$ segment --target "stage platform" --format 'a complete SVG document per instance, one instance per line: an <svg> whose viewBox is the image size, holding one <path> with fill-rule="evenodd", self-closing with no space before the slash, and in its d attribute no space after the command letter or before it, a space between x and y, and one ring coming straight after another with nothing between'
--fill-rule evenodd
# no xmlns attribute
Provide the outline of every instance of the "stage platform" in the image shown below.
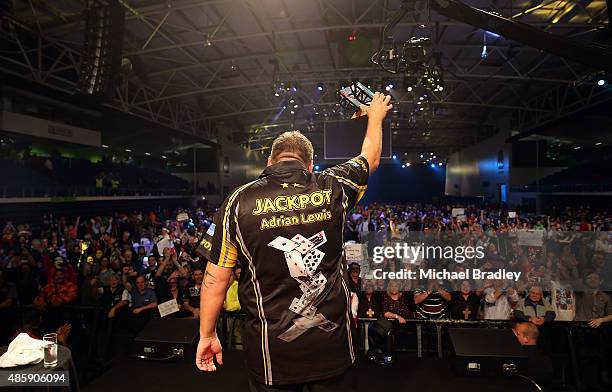
<svg viewBox="0 0 612 392"><path fill-rule="evenodd" d="M239 351L225 350L224 355L224 365L215 373L205 373L198 370L193 362L154 362L131 358L122 358L115 361L111 369L82 388L85 392L162 391L178 390L182 392L197 391L248 392L243 353ZM357 379L358 392L397 391L411 391L418 390L432 392L496 392L535 391L534 387L524 380L516 378L459 377L453 374L447 360L435 358L415 358L414 355L400 353L398 360L394 364L383 366L374 365L361 357L351 371L353 376Z"/></svg>

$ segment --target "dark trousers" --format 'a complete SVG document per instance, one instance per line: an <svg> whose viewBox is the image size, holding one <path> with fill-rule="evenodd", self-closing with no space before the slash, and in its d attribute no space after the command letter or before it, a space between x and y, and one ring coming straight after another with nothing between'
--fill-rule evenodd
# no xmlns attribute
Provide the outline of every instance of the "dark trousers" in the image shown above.
<svg viewBox="0 0 612 392"><path fill-rule="evenodd" d="M249 388L250 392L335 392L352 392L356 391L356 381L351 371L352 368L340 375L327 379L297 384L274 386L269 386L256 382L250 374L249 376Z"/></svg>

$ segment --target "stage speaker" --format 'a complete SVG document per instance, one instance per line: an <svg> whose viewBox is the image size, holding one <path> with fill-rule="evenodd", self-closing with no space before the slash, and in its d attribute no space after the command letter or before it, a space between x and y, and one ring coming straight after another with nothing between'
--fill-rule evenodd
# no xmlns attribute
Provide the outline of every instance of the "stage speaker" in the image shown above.
<svg viewBox="0 0 612 392"><path fill-rule="evenodd" d="M518 342L511 329L459 328L448 328L452 349L451 362L456 374L478 374L490 376L508 375L518 373L526 374L528 357L522 346Z"/></svg>
<svg viewBox="0 0 612 392"><path fill-rule="evenodd" d="M107 0L103 2L96 0L88 0L85 15L85 21L86 27L84 37L84 48L80 67L79 82L77 87L78 93L104 100L110 99L114 93L114 89L118 84L121 74L125 10L118 0Z"/></svg>
<svg viewBox="0 0 612 392"><path fill-rule="evenodd" d="M152 318L145 326L135 339L132 350L132 355L142 359L162 361L167 360L181 360L190 361L194 360L199 336L199 319L189 319L171 318L167 319L159 318Z"/></svg>

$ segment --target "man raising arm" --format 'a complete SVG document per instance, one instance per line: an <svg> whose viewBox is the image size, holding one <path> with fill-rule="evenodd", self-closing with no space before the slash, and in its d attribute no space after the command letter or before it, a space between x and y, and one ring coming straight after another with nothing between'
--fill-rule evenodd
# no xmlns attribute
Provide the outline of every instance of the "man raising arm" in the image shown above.
<svg viewBox="0 0 612 392"><path fill-rule="evenodd" d="M392 107L390 103L391 95L386 95L376 92L369 107L365 106L360 110L367 112L368 118L368 124L361 151L361 155L367 160L371 174L376 170L379 165L382 149L382 123L387 113Z"/></svg>

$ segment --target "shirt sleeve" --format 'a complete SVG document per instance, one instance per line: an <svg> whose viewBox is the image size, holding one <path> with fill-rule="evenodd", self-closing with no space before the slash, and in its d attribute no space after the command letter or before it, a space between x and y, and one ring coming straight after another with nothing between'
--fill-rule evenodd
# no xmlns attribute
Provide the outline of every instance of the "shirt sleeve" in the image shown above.
<svg viewBox="0 0 612 392"><path fill-rule="evenodd" d="M217 211L210 226L199 242L196 252L210 262L223 267L234 268L238 259L238 254L236 238L236 225L234 217L238 194L242 187L240 187L232 192Z"/></svg>
<svg viewBox="0 0 612 392"><path fill-rule="evenodd" d="M348 207L352 208L357 204L364 194L367 188L367 184L369 176L369 166L367 160L362 156L357 156L344 163L334 166L323 171L323 173L335 178L342 186L348 198Z"/></svg>

